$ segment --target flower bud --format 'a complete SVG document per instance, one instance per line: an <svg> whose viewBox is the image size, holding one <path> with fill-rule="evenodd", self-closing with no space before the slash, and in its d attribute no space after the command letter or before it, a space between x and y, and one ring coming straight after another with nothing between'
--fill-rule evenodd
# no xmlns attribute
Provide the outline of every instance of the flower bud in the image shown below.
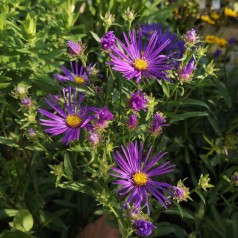
<svg viewBox="0 0 238 238"><path fill-rule="evenodd" d="M207 174L203 176L203 174L201 174L198 184L198 186L202 188L203 190L207 191L207 188L215 187L211 184L209 184L210 178L209 179L209 174Z"/></svg>
<svg viewBox="0 0 238 238"><path fill-rule="evenodd" d="M85 46L80 42L76 43L72 41L69 40L66 42L69 53L72 56L78 56L82 55L85 48Z"/></svg>
<svg viewBox="0 0 238 238"><path fill-rule="evenodd" d="M136 114L132 114L129 118L126 124L127 124L127 127L132 130L134 130L137 126L137 119Z"/></svg>
<svg viewBox="0 0 238 238"><path fill-rule="evenodd" d="M199 37L197 35L195 30L194 29L190 29L192 30L187 31L185 35L184 34L184 39L187 44L192 45L196 44L199 40Z"/></svg>
<svg viewBox="0 0 238 238"><path fill-rule="evenodd" d="M111 25L112 25L115 20L115 16L114 15L109 13L108 11L103 18L101 15L101 19L103 20L103 23L107 30Z"/></svg>
<svg viewBox="0 0 238 238"><path fill-rule="evenodd" d="M129 6L124 12L122 15L123 18L129 22L130 22L134 21L136 16L138 15L136 14L135 14L134 10L130 10Z"/></svg>

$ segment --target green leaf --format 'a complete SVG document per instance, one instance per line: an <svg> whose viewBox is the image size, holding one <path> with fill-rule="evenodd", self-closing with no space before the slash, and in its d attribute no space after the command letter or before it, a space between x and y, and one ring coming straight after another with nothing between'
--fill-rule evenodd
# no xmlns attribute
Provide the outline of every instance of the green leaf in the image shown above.
<svg viewBox="0 0 238 238"><path fill-rule="evenodd" d="M207 116L210 115L206 112L202 112L196 111L198 112L194 111L196 112L188 112L181 114L166 113L166 116L173 118L171 119L171 123L178 122L176 121L184 120L188 118L197 117Z"/></svg>
<svg viewBox="0 0 238 238"><path fill-rule="evenodd" d="M32 229L33 225L33 218L30 212L26 209L23 209L19 211L14 218L13 223L13 227L16 229L24 232L29 231Z"/></svg>
<svg viewBox="0 0 238 238"><path fill-rule="evenodd" d="M12 140L7 138L1 137L0 138L0 144L2 144L6 145L10 147L14 147L19 148L19 145L17 144Z"/></svg>
<svg viewBox="0 0 238 238"><path fill-rule="evenodd" d="M97 42L101 42L100 37L95 33L91 31L90 32L94 38Z"/></svg>
<svg viewBox="0 0 238 238"><path fill-rule="evenodd" d="M169 98L170 96L170 89L167 82L168 81L162 80L162 85L161 83L162 89L166 97Z"/></svg>
<svg viewBox="0 0 238 238"><path fill-rule="evenodd" d="M222 96L226 103L229 109L230 108L232 107L232 103L231 98L227 89L224 83L220 82L219 83L217 86L218 88L216 91L216 93L220 94Z"/></svg>
<svg viewBox="0 0 238 238"><path fill-rule="evenodd" d="M183 105L196 105L204 107L210 110L210 107L205 103L201 101L193 99L187 99L183 101L182 104Z"/></svg>
<svg viewBox="0 0 238 238"><path fill-rule="evenodd" d="M194 193L198 193L196 194L200 197L204 204L205 204L205 199L202 193L198 190L193 190L196 192Z"/></svg>
<svg viewBox="0 0 238 238"><path fill-rule="evenodd" d="M182 208L181 205L179 210L178 206L176 207L172 207L164 211L164 213L177 215L181 215L182 212L183 216L182 217L190 219L195 219L191 212L188 209ZM181 208L181 212L180 210Z"/></svg>
<svg viewBox="0 0 238 238"><path fill-rule="evenodd" d="M64 160L64 171L68 179L71 180L73 179L73 170L70 160L67 153L66 155L65 153Z"/></svg>
<svg viewBox="0 0 238 238"><path fill-rule="evenodd" d="M18 210L14 209L4 209L0 210L0 219L8 217L14 217L18 212Z"/></svg>

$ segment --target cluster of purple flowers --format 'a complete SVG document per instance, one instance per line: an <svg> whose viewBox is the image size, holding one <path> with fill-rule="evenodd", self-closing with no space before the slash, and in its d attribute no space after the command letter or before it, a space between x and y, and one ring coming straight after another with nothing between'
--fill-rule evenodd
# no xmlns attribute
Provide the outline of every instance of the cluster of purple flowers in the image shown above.
<svg viewBox="0 0 238 238"><path fill-rule="evenodd" d="M113 31L107 32L101 39L101 49L108 53L111 58L110 64L113 70L118 71L128 80L136 79L137 84L144 78L148 80L152 78L159 80L163 79L172 82L167 71L174 69L178 69L178 76L180 81L189 81L193 73L195 66L194 60L192 60L183 67L179 66L177 59L181 58L184 53L185 43L179 39L177 34L172 33L168 30L164 30L161 24L143 25L137 34L135 30L130 31L128 36L123 32L125 43L124 43L114 35ZM118 179L113 183L120 186L116 191L122 196L127 196L124 205L126 208L130 203L137 209L141 209L145 206L149 215L150 211L149 199L154 196L165 209L171 202L168 197L174 190L174 196L180 196L183 191L177 190L170 184L152 179L156 177L172 172L174 169L174 165L170 165L170 162L164 162L157 166L157 164L166 152L156 154L151 158L152 147L150 147L146 155L143 155L143 144L140 140L139 144L135 141L127 144L127 147L121 146L122 153L118 149L114 154L115 166L111 168L111 175ZM62 142L68 144L74 140L79 140L80 136L82 130L86 130L88 135L88 141L93 147L98 145L105 130L114 119L112 112L105 106L101 108L92 107L83 105L85 95L77 91L77 88L68 87L63 89L63 105L55 96L51 95L45 100L51 109L49 111L42 109L38 109L41 114L48 119L40 119L40 123L48 129L44 131L54 136L63 134ZM56 80L63 82L71 81L81 85L88 85L91 66L85 67L74 60L74 62L70 62L71 70L61 66L62 74L54 74ZM135 129L138 124L137 117L140 111L146 111L149 103L149 98L141 89L129 95L128 106L130 114L126 124L129 129ZM148 219L137 218L132 221L138 236L149 236L155 227ZM150 127L150 132L154 135L158 135L162 132L162 127L167 126L166 120L162 113L158 112L154 114ZM67 44L71 56L81 56L84 49L83 45L68 41ZM185 41L190 44L195 44L198 40L195 30L193 29L184 36ZM25 100L22 104L27 104L26 99Z"/></svg>
<svg viewBox="0 0 238 238"><path fill-rule="evenodd" d="M71 87L63 89L64 107L62 108L57 101L54 96L50 95L48 99L44 99L47 103L56 113L56 114L42 109L38 109L40 113L49 119L40 119L42 125L48 127L45 131L46 132L55 136L61 134L65 133L62 142L68 144L73 140L78 140L80 136L80 131L84 128L88 131L95 131L95 127L105 128L109 121L113 120L113 116L111 112L105 107L101 109L88 107L89 106L80 106L85 96L84 94L78 93L76 88L73 89ZM91 133L91 138L95 144L96 139L94 134L94 140ZM95 121L96 127L93 124Z"/></svg>

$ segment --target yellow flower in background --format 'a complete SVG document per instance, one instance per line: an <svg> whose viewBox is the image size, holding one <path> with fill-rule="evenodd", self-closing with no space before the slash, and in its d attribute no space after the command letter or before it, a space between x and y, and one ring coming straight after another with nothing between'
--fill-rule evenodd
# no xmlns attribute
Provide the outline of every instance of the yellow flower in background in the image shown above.
<svg viewBox="0 0 238 238"><path fill-rule="evenodd" d="M215 24L215 20L214 22L210 17L206 15L202 15L201 18L204 22L211 24Z"/></svg>
<svg viewBox="0 0 238 238"><path fill-rule="evenodd" d="M221 17L220 16L217 12L212 12L211 15L212 18L216 20L217 20Z"/></svg>
<svg viewBox="0 0 238 238"><path fill-rule="evenodd" d="M238 13L237 12L230 8L225 8L224 11L225 16L230 17L237 17L238 15Z"/></svg>
<svg viewBox="0 0 238 238"><path fill-rule="evenodd" d="M217 43L217 39L219 39L214 35L208 35L205 37L205 41L210 44L211 43Z"/></svg>
<svg viewBox="0 0 238 238"><path fill-rule="evenodd" d="M223 38L217 38L217 39L216 43L221 47L225 47L227 44L227 40Z"/></svg>

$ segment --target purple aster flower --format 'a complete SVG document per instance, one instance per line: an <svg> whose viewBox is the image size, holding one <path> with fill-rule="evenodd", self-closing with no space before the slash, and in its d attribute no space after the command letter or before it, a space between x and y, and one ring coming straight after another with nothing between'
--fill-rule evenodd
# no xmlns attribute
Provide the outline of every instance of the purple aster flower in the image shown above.
<svg viewBox="0 0 238 238"><path fill-rule="evenodd" d="M70 55L73 56L77 56L81 55L84 49L84 45L83 44L79 42L80 43L76 43L74 42L69 40L69 41L66 42L69 52Z"/></svg>
<svg viewBox="0 0 238 238"><path fill-rule="evenodd" d="M67 67L62 66L61 69L63 73L63 75L58 74L54 74L55 79L56 79L62 82L71 81L81 85L84 84L89 81L86 71L85 72L84 67L82 64L79 68L79 64L78 61L74 61L76 62L70 62L71 70L71 71L66 68Z"/></svg>
<svg viewBox="0 0 238 238"><path fill-rule="evenodd" d="M178 34L174 33L172 33L169 29L165 27L160 23L153 23L146 25L147 24L142 25L142 29L143 35L144 35L149 39L150 39L154 32L157 31L158 35L156 46L157 47L158 47L169 39L170 43L164 47L161 52L163 54L168 54L168 52L173 53L173 58L176 59L181 59L185 51L185 46L184 41L179 38ZM177 68L178 62L174 61L173 61L170 62L173 63Z"/></svg>
<svg viewBox="0 0 238 238"><path fill-rule="evenodd" d="M137 92L131 94L131 96L129 100L129 107L133 109L137 112L141 110L142 108L145 112L146 111L145 109L147 106L147 102L150 101L146 98L146 94L141 92L143 91L142 90L138 90Z"/></svg>
<svg viewBox="0 0 238 238"><path fill-rule="evenodd" d="M31 98L23 98L25 99L21 99L23 100L21 101L24 107L30 107L32 105L32 101Z"/></svg>
<svg viewBox="0 0 238 238"><path fill-rule="evenodd" d="M192 60L189 62L184 66L181 66L178 71L178 76L180 81L183 82L187 82L191 81L193 72L195 68L195 64L194 60Z"/></svg>
<svg viewBox="0 0 238 238"><path fill-rule="evenodd" d="M143 46L142 41L142 31L140 28L138 36L138 40L137 38L135 30L129 32L129 39L123 32L126 44L122 43L117 37L116 40L119 46L115 45L111 50L110 57L111 55L111 62L108 64L111 64L113 69L122 73L125 78L129 80L136 78L136 82L139 83L144 76L148 81L148 78L164 79L171 82L172 80L167 77L167 70L171 70L173 67L170 58L172 54L165 55L160 52L171 43L169 39L164 42L158 47L156 45L158 38L157 32L154 32L146 46Z"/></svg>
<svg viewBox="0 0 238 238"><path fill-rule="evenodd" d="M96 109L96 111L95 118L97 119L95 123L95 127L99 129L103 129L107 127L108 127L108 122L113 120L114 118L113 114L111 112L107 107L102 107L104 108Z"/></svg>
<svg viewBox="0 0 238 238"><path fill-rule="evenodd" d="M115 36L113 32L114 31L110 31L106 33L101 39L101 45L103 50L107 51L111 49L115 44Z"/></svg>
<svg viewBox="0 0 238 238"><path fill-rule="evenodd" d="M231 45L235 45L236 41L236 38L234 37L232 37L230 38L228 43Z"/></svg>
<svg viewBox="0 0 238 238"><path fill-rule="evenodd" d="M154 135L159 135L161 133L163 125L164 126L168 126L168 124L166 124L166 120L162 113L158 112L156 113L155 113L153 117L154 117L150 130Z"/></svg>
<svg viewBox="0 0 238 238"><path fill-rule="evenodd" d="M192 30L187 31L185 35L184 36L185 41L189 44L193 44L192 45L197 43L199 39L199 37L197 35L195 30L194 29L190 29Z"/></svg>
<svg viewBox="0 0 238 238"><path fill-rule="evenodd" d="M134 130L137 126L137 118L136 114L132 114L132 116L131 114L127 122L127 124L126 122L128 128Z"/></svg>
<svg viewBox="0 0 238 238"><path fill-rule="evenodd" d="M213 57L216 58L220 56L222 52L223 51L218 49L213 53Z"/></svg>
<svg viewBox="0 0 238 238"><path fill-rule="evenodd" d="M167 189L174 187L164 182L153 181L152 178L153 177L168 173L174 170L174 166L168 164L171 162L166 162L155 168L152 167L166 154L166 152L155 155L151 160L149 159L152 148L152 146L145 157L143 155L143 144L144 143L140 142L140 148L138 148L137 142L131 142L127 145L127 149L121 146L124 154L121 154L118 150L114 155L114 159L119 168L114 167L110 168L116 173L111 174L111 175L120 179L113 183L122 186L116 191L121 195L125 195L130 193L126 202L123 206L127 206L129 203L134 202L134 206L139 208L145 205L147 207L148 215L150 212L149 205L149 201L148 193L151 193L160 203L160 204L166 208L165 202L170 203L169 199L163 193L168 193Z"/></svg>
<svg viewBox="0 0 238 238"><path fill-rule="evenodd" d="M138 219L134 221L134 224L136 232L140 237L143 236L149 236L152 232L153 229L157 227L153 225L152 222L140 219Z"/></svg>
<svg viewBox="0 0 238 238"><path fill-rule="evenodd" d="M90 125L89 123L92 118L89 108L85 106L81 107L80 108L80 104L84 97L82 94L78 94L76 88L72 90L70 87L66 89L63 89L64 105L65 110L60 106L52 95L49 96L49 99L45 99L46 103L57 113L55 114L48 111L42 109L38 109L40 113L49 118L48 120L42 119L40 120L42 125L50 128L44 131L55 136L61 134L65 134L62 139L62 143L69 144L73 140L78 140L80 136L80 129L85 128L90 130Z"/></svg>

